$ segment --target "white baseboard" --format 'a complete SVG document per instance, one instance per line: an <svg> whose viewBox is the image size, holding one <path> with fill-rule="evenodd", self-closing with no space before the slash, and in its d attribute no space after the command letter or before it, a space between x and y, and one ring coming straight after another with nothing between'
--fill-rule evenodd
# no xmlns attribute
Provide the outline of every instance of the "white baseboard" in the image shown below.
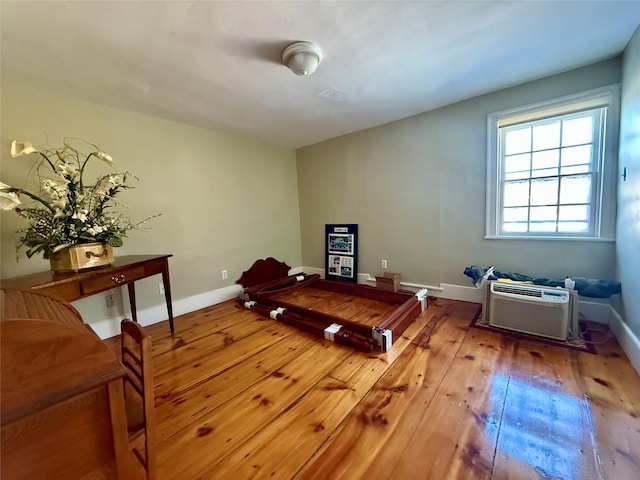
<svg viewBox="0 0 640 480"><path fill-rule="evenodd" d="M609 304L590 301L579 301L579 312L584 316L586 320L608 325L609 328L636 371L640 374L640 341L623 320L619 313Z"/></svg>
<svg viewBox="0 0 640 480"><path fill-rule="evenodd" d="M132 318L128 316L118 316L97 321L93 322L88 322L94 332L102 339L109 338L120 334L120 323L123 318Z"/></svg>
<svg viewBox="0 0 640 480"><path fill-rule="evenodd" d="M295 275L301 273L308 273L302 268L304 267L293 267L295 268L291 268L288 273L290 275ZM311 272L314 273L316 272Z"/></svg>
<svg viewBox="0 0 640 480"><path fill-rule="evenodd" d="M579 311L587 320L608 325L623 350L636 370L640 375L640 340L629 328L615 309L610 305L593 301L585 301L579 300ZM188 313L238 297L242 288L238 285L233 285L174 301L173 306L174 317ZM406 290L417 291L426 288L430 296L476 303L483 303L484 291L474 287L449 284L442 284L434 286L401 282L401 286ZM103 339L118 335L122 318L131 318L131 313L128 309L128 298L122 298L125 309L124 316L104 319L90 324L94 331ZM158 305L144 309L138 311L138 321L143 325L148 325L166 320L167 316L166 305L163 303ZM309 267L295 267L290 270L289 274L293 275L299 273L318 274L324 279L324 269ZM358 277L358 284L375 284L375 277L360 273Z"/></svg>
<svg viewBox="0 0 640 480"><path fill-rule="evenodd" d="M478 289L474 287L462 286L451 284L440 284L443 290L439 292L438 291L430 292L434 296L448 299L466 301L476 303L483 303L484 294L484 290Z"/></svg>
<svg viewBox="0 0 640 480"><path fill-rule="evenodd" d="M640 341L636 335L631 330L619 314L614 308L609 307L610 314L608 323L609 327L613 333L621 347L640 376Z"/></svg>
<svg viewBox="0 0 640 480"><path fill-rule="evenodd" d="M325 272L324 268L306 267L295 267L297 268L290 270L290 274L302 273L303 272L309 275L313 275L316 274L320 275L321 278L324 278ZM358 283L361 283L359 279ZM296 270L295 272L293 271Z"/></svg>
<svg viewBox="0 0 640 480"><path fill-rule="evenodd" d="M233 285L178 300L172 302L174 317L188 313L238 297L242 288L238 285ZM128 298L123 298L125 309L124 315L105 319L95 322L90 323L91 328L103 339L119 335L120 331L120 323L123 318L132 318ZM137 315L138 322L144 326L167 320L168 316L166 305L167 304L163 303L158 305L138 310Z"/></svg>
<svg viewBox="0 0 640 480"><path fill-rule="evenodd" d="M640 340L629 328L615 309L609 304L596 301L587 301L579 300L579 311L587 320L608 325L615 337L636 371L640 374ZM441 284L437 286L433 286L401 282L403 288L416 291L423 288L428 289L428 295L442 298L479 303L483 303L484 291L474 287L449 284ZM368 274L358 273L358 283L375 285L375 278ZM309 267L297 268L307 273L316 273L324 277L324 269Z"/></svg>

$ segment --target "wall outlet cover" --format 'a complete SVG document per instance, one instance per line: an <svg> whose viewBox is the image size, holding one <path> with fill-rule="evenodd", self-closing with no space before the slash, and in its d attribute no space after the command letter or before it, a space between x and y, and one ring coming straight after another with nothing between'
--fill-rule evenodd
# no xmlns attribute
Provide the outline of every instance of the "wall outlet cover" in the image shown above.
<svg viewBox="0 0 640 480"><path fill-rule="evenodd" d="M111 308L115 307L115 299L114 294L107 294L105 298L107 308Z"/></svg>

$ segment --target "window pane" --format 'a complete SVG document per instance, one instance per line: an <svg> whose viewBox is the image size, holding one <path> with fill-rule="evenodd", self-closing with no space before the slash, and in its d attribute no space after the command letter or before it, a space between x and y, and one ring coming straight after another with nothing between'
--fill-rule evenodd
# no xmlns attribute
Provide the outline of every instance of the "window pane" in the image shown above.
<svg viewBox="0 0 640 480"><path fill-rule="evenodd" d="M561 160L562 167L561 172L563 175L575 173L586 173L591 171L592 157L592 152L593 150L591 145L573 147L562 149Z"/></svg>
<svg viewBox="0 0 640 480"><path fill-rule="evenodd" d="M556 168L551 168L553 169L548 169L536 170L531 172L531 177L534 178L549 177L551 176L556 177L558 174L558 169Z"/></svg>
<svg viewBox="0 0 640 480"><path fill-rule="evenodd" d="M554 222L544 222L542 223L531 223L529 229L533 232L556 232L556 223Z"/></svg>
<svg viewBox="0 0 640 480"><path fill-rule="evenodd" d="M593 124L593 119L591 115L589 116L563 121L562 146L583 144L592 142Z"/></svg>
<svg viewBox="0 0 640 480"><path fill-rule="evenodd" d="M562 149L562 157L561 162L562 166L578 165L585 164L591 165L592 153L592 145L585 145L583 146L571 147Z"/></svg>
<svg viewBox="0 0 640 480"><path fill-rule="evenodd" d="M559 161L559 149L553 149L540 152L533 153L532 158L532 169L534 170L548 168L558 167Z"/></svg>
<svg viewBox="0 0 640 480"><path fill-rule="evenodd" d="M579 166L563 167L561 170L562 175L572 175L590 173L590 166L588 165L577 165Z"/></svg>
<svg viewBox="0 0 640 480"><path fill-rule="evenodd" d="M560 222L557 229L561 232L573 232L571 233L588 232L589 230L589 222Z"/></svg>
<svg viewBox="0 0 640 480"><path fill-rule="evenodd" d="M531 176L529 171L524 171L522 172L506 173L504 176L504 180L507 181L520 180L527 179Z"/></svg>
<svg viewBox="0 0 640 480"><path fill-rule="evenodd" d="M533 129L533 150L542 150L560 147L560 120L555 122L536 126Z"/></svg>
<svg viewBox="0 0 640 480"><path fill-rule="evenodd" d="M557 207L554 206L550 207L532 207L530 211L530 220L533 222L547 221L551 221L555 222L557 213Z"/></svg>
<svg viewBox="0 0 640 480"><path fill-rule="evenodd" d="M531 183L531 194L530 205L548 205L557 204L558 192L558 178L554 178L550 179L534 180Z"/></svg>
<svg viewBox="0 0 640 480"><path fill-rule="evenodd" d="M588 205L566 205L564 206L560 206L559 211L559 221L589 221L590 210Z"/></svg>
<svg viewBox="0 0 640 480"><path fill-rule="evenodd" d="M504 198L503 202L504 206L524 206L528 205L529 195L529 181L519 182L508 182L504 184Z"/></svg>
<svg viewBox="0 0 640 480"><path fill-rule="evenodd" d="M503 231L508 232L526 232L527 230L527 223L504 223L503 226Z"/></svg>
<svg viewBox="0 0 640 480"><path fill-rule="evenodd" d="M582 176L575 176L562 178L560 190L560 204L581 204L590 203L591 193L591 175L584 175Z"/></svg>
<svg viewBox="0 0 640 480"><path fill-rule="evenodd" d="M508 130L505 137L505 155L511 155L530 151L531 147L531 130L528 126L523 128L519 128L514 130Z"/></svg>
<svg viewBox="0 0 640 480"><path fill-rule="evenodd" d="M515 208L505 208L503 211L503 222L524 222L528 221L528 208L524 207L524 208L519 207Z"/></svg>
<svg viewBox="0 0 640 480"><path fill-rule="evenodd" d="M528 152L527 154L514 155L505 157L505 172L514 172L529 171L530 167L530 160L531 156Z"/></svg>

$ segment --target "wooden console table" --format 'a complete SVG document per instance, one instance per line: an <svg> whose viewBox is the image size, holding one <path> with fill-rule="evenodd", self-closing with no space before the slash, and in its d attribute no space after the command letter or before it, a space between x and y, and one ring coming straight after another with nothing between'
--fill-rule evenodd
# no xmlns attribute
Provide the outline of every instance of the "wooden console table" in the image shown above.
<svg viewBox="0 0 640 480"><path fill-rule="evenodd" d="M134 281L161 273L163 282L171 334L174 334L174 327L168 264L168 259L172 254L163 255L133 255L116 257L114 263L108 266L94 268L77 272L67 272L63 273L50 271L2 280L0 285L4 289L12 289L35 290L66 301L70 302L121 286L127 285L133 321L137 321L136 299Z"/></svg>

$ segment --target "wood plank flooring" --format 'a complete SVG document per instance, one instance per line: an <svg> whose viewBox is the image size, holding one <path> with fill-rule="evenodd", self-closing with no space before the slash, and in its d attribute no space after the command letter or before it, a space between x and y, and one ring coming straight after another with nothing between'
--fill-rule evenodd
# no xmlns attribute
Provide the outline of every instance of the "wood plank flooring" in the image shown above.
<svg viewBox="0 0 640 480"><path fill-rule="evenodd" d="M175 318L176 336L169 336L167 321L146 328L153 338L158 430L158 472L160 480L229 479L556 479L594 479L635 480L640 478L640 379L614 339L599 347L597 356L529 341L514 340L497 333L467 327L480 305L430 297L429 305L388 353L363 353L318 338L226 302ZM373 308L368 303L359 308L357 300L349 300L346 306L332 298L331 308L351 313L365 324L362 312ZM116 337L106 342L118 351Z"/></svg>

